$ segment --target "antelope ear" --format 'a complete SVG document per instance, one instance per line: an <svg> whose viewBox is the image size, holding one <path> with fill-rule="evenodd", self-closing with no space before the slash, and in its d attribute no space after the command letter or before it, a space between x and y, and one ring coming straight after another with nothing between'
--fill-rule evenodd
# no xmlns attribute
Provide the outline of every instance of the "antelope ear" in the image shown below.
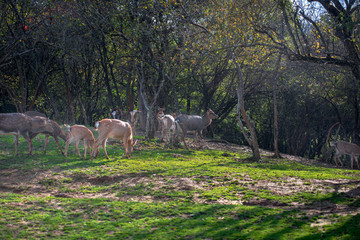
<svg viewBox="0 0 360 240"><path fill-rule="evenodd" d="M69 133L71 130L71 126L67 124L64 124L64 126L67 130Z"/></svg>

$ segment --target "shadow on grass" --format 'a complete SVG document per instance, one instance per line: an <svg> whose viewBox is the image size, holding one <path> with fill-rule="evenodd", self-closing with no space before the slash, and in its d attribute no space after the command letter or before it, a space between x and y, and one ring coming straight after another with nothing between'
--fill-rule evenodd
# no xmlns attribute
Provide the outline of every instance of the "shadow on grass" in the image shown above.
<svg viewBox="0 0 360 240"><path fill-rule="evenodd" d="M276 210L260 207L243 207L224 205L201 205L188 206L183 213L180 206L173 206L174 210L164 209L154 209L147 207L140 210L133 211L129 216L133 219L139 220L143 217L154 218L163 217L161 220L157 221L157 225L151 225L148 231L143 231L140 234L137 229L133 229L133 234L127 235L136 239L160 237L164 237L164 239L174 239L176 236L185 239L189 238L202 239L303 239L333 239L337 237L345 236L345 239L357 239L360 233L359 223L360 215L352 216L346 220L337 224L333 222L325 231L321 231L316 227L311 227L312 221L305 217L298 216L300 212L295 210L286 211Z"/></svg>
<svg viewBox="0 0 360 240"><path fill-rule="evenodd" d="M311 227L316 218L310 219L296 210L287 210L231 205L207 204L193 204L173 202L159 203L144 203L113 201L101 199L66 199L56 198L36 200L13 194L2 197L2 202L21 202L25 204L3 204L4 218L8 222L0 227L3 237L11 238L25 233L32 238L40 238L44 233L48 237L68 237L73 239L84 238L101 239L105 236L109 239L238 239L356 239L360 234L360 215L340 217L321 227ZM28 224L14 224L17 222L25 222ZM46 233L42 231L38 229L46 229ZM56 204L56 208L50 207ZM7 224L12 227L6 228Z"/></svg>

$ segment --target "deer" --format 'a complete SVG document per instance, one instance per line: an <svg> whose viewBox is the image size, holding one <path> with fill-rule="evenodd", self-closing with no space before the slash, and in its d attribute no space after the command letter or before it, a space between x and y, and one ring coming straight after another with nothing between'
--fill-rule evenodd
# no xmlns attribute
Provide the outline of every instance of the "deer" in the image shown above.
<svg viewBox="0 0 360 240"><path fill-rule="evenodd" d="M176 128L174 116L167 114L160 118L161 133L162 137L165 141L170 142L172 137L174 136Z"/></svg>
<svg viewBox="0 0 360 240"><path fill-rule="evenodd" d="M83 140L84 144L84 150L85 148L84 155L84 159L86 159L87 151L88 149L90 157L91 155L91 147L92 149L95 142L95 139L93 134L91 130L86 127L82 125L74 125L72 126L68 125L64 125L67 129L68 133L68 138L65 144L65 152L64 156L67 157L67 153L69 144L74 140L75 140L75 148L80 158L82 158L78 147L80 140Z"/></svg>
<svg viewBox="0 0 360 240"><path fill-rule="evenodd" d="M29 155L32 155L33 146L32 142L33 138L33 134L36 134L44 132L52 132L53 130L52 126L47 118L39 117L35 117L33 118L27 115L20 113L0 113L0 135L14 135L15 151L15 155L18 155L18 145L19 135L23 136L29 145Z"/></svg>
<svg viewBox="0 0 360 240"><path fill-rule="evenodd" d="M182 139L186 148L188 148L185 141L185 137L187 133L187 131L195 131L196 137L197 140L200 137L201 140L203 138L202 133L203 129L210 125L211 124L213 119L217 119L218 115L214 113L211 109L208 109L202 117L198 115L187 115L183 114L179 115L175 120L175 123L179 125L181 127L182 131Z"/></svg>
<svg viewBox="0 0 360 240"><path fill-rule="evenodd" d="M132 127L133 133L135 135L136 117L136 113L140 113L142 111L138 110L133 110L131 111L130 112L130 123Z"/></svg>
<svg viewBox="0 0 360 240"><path fill-rule="evenodd" d="M59 137L63 139L66 143L68 137L66 133L62 130L57 122L49 119L48 120L52 127L53 131L44 131L41 133L45 134L45 143L43 153L46 154L46 151L49 140L50 135L51 136L54 138L61 153L64 155L64 153L61 147L58 139ZM44 114L34 111L27 111L29 112L25 112L25 114L34 118L45 116ZM31 133L30 136L32 138L36 137L39 133Z"/></svg>
<svg viewBox="0 0 360 240"><path fill-rule="evenodd" d="M155 130L159 130L160 132L162 131L161 126L161 119L165 114L164 115L165 108L162 108L158 107L158 108L155 115Z"/></svg>
<svg viewBox="0 0 360 240"><path fill-rule="evenodd" d="M104 119L95 123L95 130L99 133L97 138L93 146L93 150L90 158L95 158L99 152L100 143L101 143L105 154L106 158L109 159L106 149L106 143L108 138L121 139L124 145L126 153L126 157L129 158L132 151L133 151L133 147L137 142L133 142L133 138L132 129L130 123L115 119Z"/></svg>
<svg viewBox="0 0 360 240"><path fill-rule="evenodd" d="M354 159L355 159L358 169L359 169L358 157L360 154L360 146L356 145L356 144L344 141L337 141L331 144L330 145L330 146L335 147L335 151L334 160L337 167L338 167L337 160L340 162L341 167L343 167L343 164L341 160L340 161L340 156L345 155L349 155L351 158L351 167L353 170L353 163Z"/></svg>
<svg viewBox="0 0 360 240"><path fill-rule="evenodd" d="M61 153L64 155L64 153L58 139L59 137L65 141L66 142L68 137L67 135L61 128L57 122L53 120L49 120L49 122L51 125L53 129L53 132L45 131L41 133L45 134L45 143L43 153L46 154L47 144L48 146L50 136L52 136L54 138ZM37 133L32 133L31 136L33 138L37 135L39 134Z"/></svg>
<svg viewBox="0 0 360 240"><path fill-rule="evenodd" d="M30 116L31 117L42 117L47 118L47 116L43 113L42 113L35 111L27 111L23 114ZM40 143L40 135L38 135L38 140Z"/></svg>

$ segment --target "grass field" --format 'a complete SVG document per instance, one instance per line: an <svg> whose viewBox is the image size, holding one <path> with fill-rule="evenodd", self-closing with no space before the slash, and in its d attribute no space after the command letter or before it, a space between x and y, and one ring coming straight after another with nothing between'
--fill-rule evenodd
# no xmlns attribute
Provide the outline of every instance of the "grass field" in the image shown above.
<svg viewBox="0 0 360 240"><path fill-rule="evenodd" d="M0 239L313 239L360 239L360 170L339 169L316 161L287 156L281 159L274 159L264 151L261 162L253 162L248 158L252 155L245 147L216 143L211 143L207 149L193 150L167 148L163 143L156 141L148 142L140 138L130 159L124 158L125 153L120 141L109 141L108 147L109 161L105 158L101 148L98 159L79 159L71 145L69 157L65 158L60 154L54 141L50 141L46 155L42 154L43 141L34 140L35 152L32 156L27 155L27 143L21 138L18 156L14 157L14 145L12 136L0 136Z"/></svg>

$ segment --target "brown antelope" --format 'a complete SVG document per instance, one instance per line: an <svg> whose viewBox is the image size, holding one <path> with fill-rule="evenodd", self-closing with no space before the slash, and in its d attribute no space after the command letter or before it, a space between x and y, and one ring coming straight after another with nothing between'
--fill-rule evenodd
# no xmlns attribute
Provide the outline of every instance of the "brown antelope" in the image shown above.
<svg viewBox="0 0 360 240"><path fill-rule="evenodd" d="M136 120L136 113L140 113L142 111L137 110L134 110L130 111L130 122L132 127L133 133L134 134L135 134Z"/></svg>
<svg viewBox="0 0 360 240"><path fill-rule="evenodd" d="M360 146L356 145L356 144L344 141L338 141L331 144L329 145L335 147L336 153L335 151L334 160L338 167L337 160L340 162L342 168L343 164L341 160L340 161L340 156L345 155L349 155L351 158L351 167L353 170L353 163L354 159L355 159L358 169L360 169L359 166L358 161L358 157L360 154Z"/></svg>
<svg viewBox="0 0 360 240"><path fill-rule="evenodd" d="M87 149L89 152L90 157L91 155L91 147L92 149L95 142L95 139L91 130L86 127L82 125L72 125L74 126L64 125L67 127L68 131L68 138L65 144L65 152L64 156L67 157L67 152L69 144L74 140L75 140L75 148L80 158L82 158L78 147L80 140L83 140L84 144L84 159L86 159Z"/></svg>
<svg viewBox="0 0 360 240"><path fill-rule="evenodd" d="M133 137L131 125L127 122L115 119L104 119L95 123L95 130L98 130L99 135L94 144L93 150L91 156L93 159L98 155L100 143L101 143L105 154L106 158L109 159L106 149L106 142L108 138L118 139L122 139L125 149L126 153L126 157L129 158L135 144L133 141Z"/></svg>
<svg viewBox="0 0 360 240"><path fill-rule="evenodd" d="M217 115L210 109L205 112L205 113L202 117L197 115L185 115L183 114L178 116L175 120L176 124L179 124L183 132L182 137L185 147L187 148L186 142L185 141L185 137L187 133L187 131L195 131L196 135L196 138L200 137L201 140L203 138L202 133L203 129L210 125L212 122L212 120L218 118L218 115Z"/></svg>
<svg viewBox="0 0 360 240"><path fill-rule="evenodd" d="M32 155L33 146L32 141L33 139L32 134L36 134L44 132L52 132L53 129L47 118L39 117L33 118L24 114L20 113L0 113L0 134L5 135L14 135L15 151L15 155L18 155L18 145L19 135L23 136L29 145L29 154Z"/></svg>

